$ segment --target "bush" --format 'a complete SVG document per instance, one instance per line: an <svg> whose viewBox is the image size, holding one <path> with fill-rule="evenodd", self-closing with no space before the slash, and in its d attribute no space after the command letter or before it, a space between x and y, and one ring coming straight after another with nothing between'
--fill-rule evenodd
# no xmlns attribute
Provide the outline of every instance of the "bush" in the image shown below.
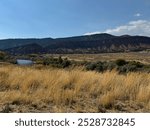
<svg viewBox="0 0 150 130"><path fill-rule="evenodd" d="M134 65L130 65L128 64L123 66L117 67L117 69L119 72L120 73L125 73L137 71L137 67Z"/></svg>
<svg viewBox="0 0 150 130"><path fill-rule="evenodd" d="M139 71L143 69L144 67L144 65L142 63L134 61L130 61L132 62L127 62L129 63L122 66L118 66L117 69L118 71L122 73L129 72Z"/></svg>
<svg viewBox="0 0 150 130"><path fill-rule="evenodd" d="M130 64L128 65L136 66L138 68L142 68L144 65L142 63L134 61L132 61L128 63Z"/></svg>
<svg viewBox="0 0 150 130"><path fill-rule="evenodd" d="M95 70L99 72L103 72L104 70L104 66L103 62L98 62L97 61Z"/></svg>
<svg viewBox="0 0 150 130"><path fill-rule="evenodd" d="M0 60L3 61L5 59L6 53L0 51Z"/></svg>
<svg viewBox="0 0 150 130"><path fill-rule="evenodd" d="M69 67L71 64L71 63L66 57L64 60L63 59L61 64L63 68Z"/></svg>
<svg viewBox="0 0 150 130"><path fill-rule="evenodd" d="M112 70L116 68L116 64L112 62L97 62L95 63L90 63L86 65L86 69L89 70L94 70L98 72L102 72L108 70Z"/></svg>
<svg viewBox="0 0 150 130"><path fill-rule="evenodd" d="M103 66L104 70L110 70L110 71L116 68L117 67L115 63L111 61L109 62L104 62Z"/></svg>
<svg viewBox="0 0 150 130"><path fill-rule="evenodd" d="M69 67L71 64L71 63L67 58L63 59L61 57L57 58L50 57L52 58L45 58L43 61L43 65L50 65L54 67L63 68Z"/></svg>
<svg viewBox="0 0 150 130"><path fill-rule="evenodd" d="M61 57L62 56L59 56L58 61L59 64L62 64L63 60Z"/></svg>
<svg viewBox="0 0 150 130"><path fill-rule="evenodd" d="M45 58L43 61L43 65L48 65L52 63L52 59L50 58Z"/></svg>
<svg viewBox="0 0 150 130"><path fill-rule="evenodd" d="M100 72L104 71L103 65L99 64L101 65L97 65L95 69L96 71Z"/></svg>
<svg viewBox="0 0 150 130"><path fill-rule="evenodd" d="M133 61L128 62L124 60L120 59L118 60L114 61L116 62L109 61L111 62L99 62L91 63L87 63L85 66L87 70L94 70L98 72L103 72L108 70L112 71L111 70L115 69L120 73L125 73L129 72L138 71L144 70L145 65L139 62Z"/></svg>
<svg viewBox="0 0 150 130"><path fill-rule="evenodd" d="M29 54L28 56L32 58L38 57L38 54Z"/></svg>
<svg viewBox="0 0 150 130"><path fill-rule="evenodd" d="M96 66L96 64L94 63L90 63L86 65L86 69L89 70L95 70Z"/></svg>
<svg viewBox="0 0 150 130"><path fill-rule="evenodd" d="M122 66L127 64L127 62L126 61L122 59L119 59L114 62L119 66Z"/></svg>
<svg viewBox="0 0 150 130"><path fill-rule="evenodd" d="M134 65L127 65L126 69L127 67L127 71L125 72L132 72L137 70L138 68Z"/></svg>

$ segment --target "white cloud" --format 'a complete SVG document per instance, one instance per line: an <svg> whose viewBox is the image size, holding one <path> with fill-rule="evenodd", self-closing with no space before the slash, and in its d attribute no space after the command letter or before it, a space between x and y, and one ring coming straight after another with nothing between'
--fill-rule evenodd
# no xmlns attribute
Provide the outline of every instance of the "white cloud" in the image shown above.
<svg viewBox="0 0 150 130"><path fill-rule="evenodd" d="M150 21L144 20L138 20L136 21L130 21L129 23L125 25L119 26L113 29L108 29L103 32L99 32L101 31L87 33L84 35L89 35L103 33L107 33L115 35L126 35L124 34L133 35L137 35L150 36Z"/></svg>
<svg viewBox="0 0 150 130"><path fill-rule="evenodd" d="M91 35L103 33L103 32L96 31L94 32L90 32L83 34L86 35Z"/></svg>
<svg viewBox="0 0 150 130"><path fill-rule="evenodd" d="M138 13L133 16L139 17L142 15L139 13Z"/></svg>

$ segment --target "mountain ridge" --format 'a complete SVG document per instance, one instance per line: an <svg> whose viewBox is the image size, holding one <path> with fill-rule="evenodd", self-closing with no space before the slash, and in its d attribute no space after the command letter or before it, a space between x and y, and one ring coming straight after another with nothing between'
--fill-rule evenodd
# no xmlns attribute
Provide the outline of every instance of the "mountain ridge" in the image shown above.
<svg viewBox="0 0 150 130"><path fill-rule="evenodd" d="M38 53L94 53L113 52L121 52L136 51L140 51L148 49L150 49L150 37L144 36L132 36L128 35L116 36L109 34L104 33L102 34L86 35L80 36L61 38L44 38L38 39L34 38L26 39L12 39L0 40L0 49L12 54L19 54Z"/></svg>

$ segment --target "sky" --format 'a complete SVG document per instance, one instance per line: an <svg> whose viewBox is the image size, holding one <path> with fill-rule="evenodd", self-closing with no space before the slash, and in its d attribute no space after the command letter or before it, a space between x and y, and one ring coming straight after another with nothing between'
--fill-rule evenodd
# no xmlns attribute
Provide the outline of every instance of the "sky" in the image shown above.
<svg viewBox="0 0 150 130"><path fill-rule="evenodd" d="M13 38L41 38L50 37L54 38L75 36L82 35L90 35L100 33L107 33L115 35L127 35L125 34L134 35L139 35L150 36L150 0L0 0L0 39Z"/></svg>

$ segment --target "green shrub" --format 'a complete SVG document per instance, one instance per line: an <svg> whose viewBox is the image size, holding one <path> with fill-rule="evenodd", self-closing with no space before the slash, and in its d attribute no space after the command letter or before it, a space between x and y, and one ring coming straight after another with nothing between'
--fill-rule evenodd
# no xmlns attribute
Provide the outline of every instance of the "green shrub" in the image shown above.
<svg viewBox="0 0 150 130"><path fill-rule="evenodd" d="M117 69L119 73L125 73L137 71L139 69L134 65L130 65L129 64L122 66L118 66Z"/></svg>
<svg viewBox="0 0 150 130"><path fill-rule="evenodd" d="M38 54L29 54L28 56L32 58L38 57Z"/></svg>
<svg viewBox="0 0 150 130"><path fill-rule="evenodd" d="M99 72L103 72L104 71L104 67L103 62L98 62L97 61L95 70Z"/></svg>
<svg viewBox="0 0 150 130"><path fill-rule="evenodd" d="M96 66L95 70L99 72L105 71L104 70L103 65L99 65L97 66Z"/></svg>
<svg viewBox="0 0 150 130"><path fill-rule="evenodd" d="M134 61L131 61L126 64L122 66L118 66L117 69L119 72L123 73L127 72L125 73L129 72L140 71L144 68L144 65L142 63Z"/></svg>
<svg viewBox="0 0 150 130"><path fill-rule="evenodd" d="M6 55L6 53L0 51L0 60L3 61L5 59Z"/></svg>
<svg viewBox="0 0 150 130"><path fill-rule="evenodd" d="M51 59L49 58L44 58L43 61L43 65L49 65L51 63Z"/></svg>
<svg viewBox="0 0 150 130"><path fill-rule="evenodd" d="M142 63L134 61L129 62L129 65L132 65L137 67L138 68L142 68L144 65Z"/></svg>
<svg viewBox="0 0 150 130"><path fill-rule="evenodd" d="M58 61L59 64L62 64L63 60L61 57L62 56L59 56Z"/></svg>
<svg viewBox="0 0 150 130"><path fill-rule="evenodd" d="M107 62L99 62L101 61L93 63L88 63L85 65L87 70L94 70L98 72L103 72L108 70L112 71L111 70L115 69L120 73L125 73L137 71L141 71L143 70L145 65L142 64L142 63L134 61L127 62L127 61L120 59L118 61L117 59L114 63L113 61Z"/></svg>
<svg viewBox="0 0 150 130"><path fill-rule="evenodd" d="M63 68L69 67L71 64L71 63L66 57L63 61L62 59L62 63L59 64L61 64Z"/></svg>
<svg viewBox="0 0 150 130"><path fill-rule="evenodd" d="M110 70L110 71L116 68L117 66L114 62L110 61L111 62L104 62L103 65L104 70Z"/></svg>
<svg viewBox="0 0 150 130"><path fill-rule="evenodd" d="M89 70L95 70L96 66L96 64L94 63L90 63L86 65L86 69Z"/></svg>
<svg viewBox="0 0 150 130"><path fill-rule="evenodd" d="M43 65L50 65L54 67L63 68L69 67L71 64L71 60L70 62L67 58L63 59L61 57L57 58L49 57L51 58L45 58L43 61Z"/></svg>
<svg viewBox="0 0 150 130"><path fill-rule="evenodd" d="M119 59L114 62L119 66L122 66L127 64L127 62L126 61L122 59Z"/></svg>

